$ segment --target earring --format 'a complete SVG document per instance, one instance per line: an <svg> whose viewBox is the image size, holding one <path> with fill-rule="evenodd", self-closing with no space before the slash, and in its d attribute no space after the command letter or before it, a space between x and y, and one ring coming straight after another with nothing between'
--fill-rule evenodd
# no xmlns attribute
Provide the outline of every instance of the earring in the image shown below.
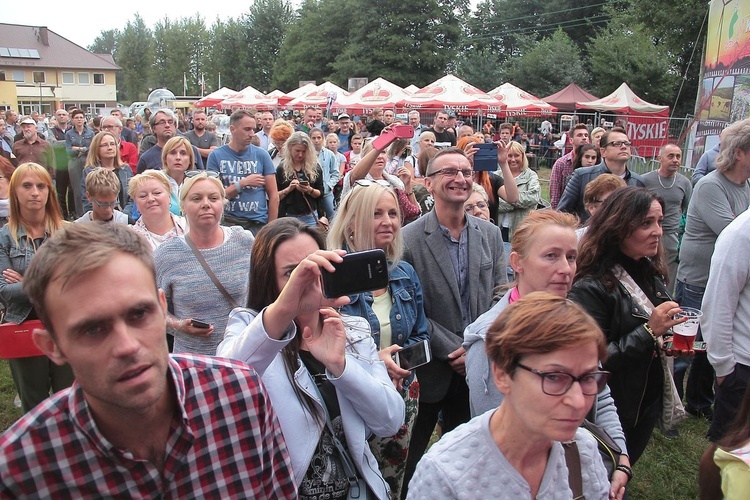
<svg viewBox="0 0 750 500"><path fill-rule="evenodd" d="M354 233L352 232L350 232L349 237L349 238L352 242L354 238Z"/></svg>

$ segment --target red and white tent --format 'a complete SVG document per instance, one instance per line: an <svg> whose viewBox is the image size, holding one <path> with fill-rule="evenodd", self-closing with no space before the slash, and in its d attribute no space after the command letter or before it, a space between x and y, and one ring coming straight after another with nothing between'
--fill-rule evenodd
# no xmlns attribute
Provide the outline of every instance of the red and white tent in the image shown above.
<svg viewBox="0 0 750 500"><path fill-rule="evenodd" d="M623 84L611 94L598 100L576 103L577 109L592 109L602 112L616 114L619 119L625 122L628 136L633 144L643 156L655 156L656 149L665 144L668 139L669 129L669 107L650 103L637 96L627 84Z"/></svg>
<svg viewBox="0 0 750 500"><path fill-rule="evenodd" d="M413 84L410 85L404 88L404 91L409 94L413 94L419 90L419 89L420 88Z"/></svg>
<svg viewBox="0 0 750 500"><path fill-rule="evenodd" d="M499 112L506 108L502 102L453 75L449 74L422 88L401 102L400 106L413 109L431 109L435 110L446 109L465 114L480 112Z"/></svg>
<svg viewBox="0 0 750 500"><path fill-rule="evenodd" d="M194 104L195 107L213 107L220 103L224 100L237 94L237 91L230 89L226 87L222 87L197 101Z"/></svg>
<svg viewBox="0 0 750 500"><path fill-rule="evenodd" d="M312 83L308 83L300 87L299 87L277 98L280 106L285 106L294 99L314 90L318 86Z"/></svg>
<svg viewBox="0 0 750 500"><path fill-rule="evenodd" d="M310 91L303 94L289 102L286 106L296 109L303 109L310 106L316 106L322 108L327 108L329 94L334 93L336 96L335 100L350 94L340 87L330 82L325 82Z"/></svg>
<svg viewBox="0 0 750 500"><path fill-rule="evenodd" d="M269 97L273 98L277 98L277 99L286 95L285 93L278 89L274 89L274 90L266 94L268 98Z"/></svg>
<svg viewBox="0 0 750 500"><path fill-rule="evenodd" d="M557 112L557 108L549 104L535 96L509 83L504 83L488 93L502 102L507 106L503 112L504 116L510 117L517 116L551 116Z"/></svg>
<svg viewBox="0 0 750 500"><path fill-rule="evenodd" d="M276 108L278 104L277 99L269 97L251 86L249 86L239 91L236 95L223 100L217 107L221 109L247 109L266 110Z"/></svg>
<svg viewBox="0 0 750 500"><path fill-rule="evenodd" d="M410 95L402 88L382 78L378 78L347 96L340 96L335 103L335 108L345 108L348 113L357 114L365 113L373 110L379 108L393 109L400 102Z"/></svg>

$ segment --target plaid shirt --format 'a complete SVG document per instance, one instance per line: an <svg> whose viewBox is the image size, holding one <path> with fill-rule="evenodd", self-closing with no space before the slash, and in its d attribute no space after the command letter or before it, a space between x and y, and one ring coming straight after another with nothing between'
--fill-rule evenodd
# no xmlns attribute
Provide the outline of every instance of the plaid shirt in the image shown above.
<svg viewBox="0 0 750 500"><path fill-rule="evenodd" d="M571 152L559 158L554 164L550 176L550 203L552 209L556 209L563 194L566 186L574 171L572 158L573 156L573 152Z"/></svg>
<svg viewBox="0 0 750 500"><path fill-rule="evenodd" d="M0 437L0 454L5 464L0 470L0 497L69 498L296 498L296 487L286 446L276 417L261 381L253 369L239 362L196 356L176 356L170 359L170 370L181 419L174 419L166 447L163 474L150 462L136 458L128 451L115 448L98 430L78 383L44 402L23 417Z"/></svg>

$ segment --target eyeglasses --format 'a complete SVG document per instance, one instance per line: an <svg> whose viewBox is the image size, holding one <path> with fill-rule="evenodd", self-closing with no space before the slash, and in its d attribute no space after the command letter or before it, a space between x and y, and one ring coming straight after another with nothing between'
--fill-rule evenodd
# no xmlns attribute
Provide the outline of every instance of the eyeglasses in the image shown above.
<svg viewBox="0 0 750 500"><path fill-rule="evenodd" d="M386 187L391 187L391 184L387 180L377 179L379 180L360 179L355 182L355 185L367 187L375 184Z"/></svg>
<svg viewBox="0 0 750 500"><path fill-rule="evenodd" d="M174 120L170 120L160 120L154 123L154 126L162 126L166 124L172 126L175 124Z"/></svg>
<svg viewBox="0 0 750 500"><path fill-rule="evenodd" d="M219 178L220 176L219 172L204 170L189 170L184 173L185 177L190 178L196 177L205 174L206 177L215 178Z"/></svg>
<svg viewBox="0 0 750 500"><path fill-rule="evenodd" d="M104 203L100 202L94 198L92 196L91 200L93 204L100 208L112 208L116 207L119 203L118 201L108 203Z"/></svg>
<svg viewBox="0 0 750 500"><path fill-rule="evenodd" d="M553 396L559 396L563 395L569 391L574 382L579 382L583 395L592 396L597 395L605 386L611 372L603 371L595 371L576 377L568 373L559 371L543 372L531 368L519 363L515 365L542 378L542 390L545 394Z"/></svg>
<svg viewBox="0 0 750 500"><path fill-rule="evenodd" d="M629 141L613 141L608 143L604 146L613 146L618 148L624 146L630 147L633 144Z"/></svg>
<svg viewBox="0 0 750 500"><path fill-rule="evenodd" d="M464 208L466 212L473 212L475 208L482 210L486 209L488 206L488 204L482 201L479 202L473 205L465 205L465 207Z"/></svg>
<svg viewBox="0 0 750 500"><path fill-rule="evenodd" d="M444 168L442 168L426 175L429 177L437 175L443 175L447 177L454 177L460 172L464 178L470 178L473 174L473 170L471 169Z"/></svg>

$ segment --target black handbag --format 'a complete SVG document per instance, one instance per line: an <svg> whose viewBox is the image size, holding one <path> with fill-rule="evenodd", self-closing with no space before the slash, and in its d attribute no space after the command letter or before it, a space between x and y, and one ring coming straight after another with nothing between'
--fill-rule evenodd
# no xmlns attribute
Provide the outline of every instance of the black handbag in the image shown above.
<svg viewBox="0 0 750 500"><path fill-rule="evenodd" d="M594 438L597 442L599 452L608 474L608 478L611 479L613 473L618 464L622 452L621 448L617 445L609 434L601 427L593 423L586 418L580 426L588 431Z"/></svg>

